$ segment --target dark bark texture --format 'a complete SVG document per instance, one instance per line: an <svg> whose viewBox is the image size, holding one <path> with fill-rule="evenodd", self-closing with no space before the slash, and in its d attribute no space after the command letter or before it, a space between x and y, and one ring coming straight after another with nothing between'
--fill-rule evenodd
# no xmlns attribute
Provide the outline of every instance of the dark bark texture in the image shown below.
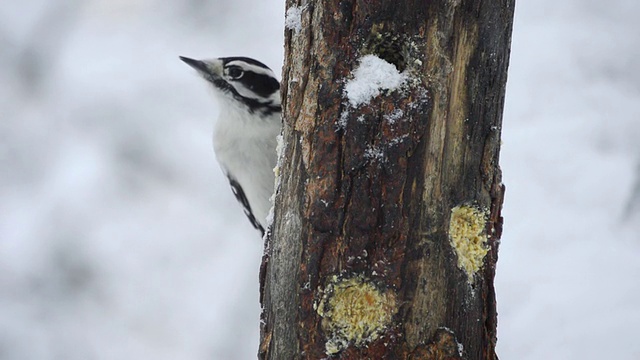
<svg viewBox="0 0 640 360"><path fill-rule="evenodd" d="M482 1L478 0L371 0L311 1L287 0L287 9L298 5L302 10L302 30L287 30L283 79L284 123L280 183L276 194L275 221L265 248L261 278L262 325L260 359L495 359L497 315L493 281L502 226L501 209L504 191L498 164L502 116L515 0ZM344 96L344 87L362 56L370 54L387 61L410 78L400 90L384 90L367 104L352 106ZM479 251L479 257L465 268L460 259ZM474 219L481 224L481 234L473 235ZM454 246L454 239L461 239L462 246Z"/></svg>

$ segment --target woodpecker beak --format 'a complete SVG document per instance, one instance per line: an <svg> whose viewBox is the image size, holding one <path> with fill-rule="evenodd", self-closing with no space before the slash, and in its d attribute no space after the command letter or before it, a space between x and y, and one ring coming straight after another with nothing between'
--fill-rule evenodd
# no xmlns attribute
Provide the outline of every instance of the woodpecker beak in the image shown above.
<svg viewBox="0 0 640 360"><path fill-rule="evenodd" d="M180 55L180 59L191 67L198 71L201 76L216 86L221 88L226 86L226 82L222 79L223 67L221 59L201 60L197 60L181 56Z"/></svg>
<svg viewBox="0 0 640 360"><path fill-rule="evenodd" d="M223 78L223 63L221 59L201 60L197 60L181 56L180 59L198 72L202 77L216 88L225 91L230 90L231 86Z"/></svg>
<svg viewBox="0 0 640 360"><path fill-rule="evenodd" d="M185 57L181 56L179 56L180 59L187 64L200 72L205 73L210 73L210 69L209 68L205 62Z"/></svg>

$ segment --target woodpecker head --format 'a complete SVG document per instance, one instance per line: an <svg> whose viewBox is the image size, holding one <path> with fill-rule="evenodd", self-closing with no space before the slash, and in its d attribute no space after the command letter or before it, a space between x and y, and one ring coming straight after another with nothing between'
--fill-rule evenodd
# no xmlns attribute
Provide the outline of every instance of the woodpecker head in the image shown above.
<svg viewBox="0 0 640 360"><path fill-rule="evenodd" d="M221 95L239 102L245 105L251 113L258 113L265 116L281 111L279 83L272 70L259 61L245 57L229 57L206 60L197 60L180 56L181 60L198 71L201 76L213 85L214 89Z"/></svg>

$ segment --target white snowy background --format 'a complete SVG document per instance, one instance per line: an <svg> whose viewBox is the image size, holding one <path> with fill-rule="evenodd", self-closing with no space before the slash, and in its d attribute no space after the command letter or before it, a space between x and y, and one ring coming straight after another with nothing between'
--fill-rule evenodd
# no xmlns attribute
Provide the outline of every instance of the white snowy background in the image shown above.
<svg viewBox="0 0 640 360"><path fill-rule="evenodd" d="M259 58L279 72L283 53L284 1L34 0L0 1L0 360L253 359L258 345L258 270L262 248L259 236L250 227L213 158L210 134L216 107L204 83L178 58L244 55ZM503 130L501 161L507 191L504 209L505 225L496 280L499 311L498 353L502 359L640 359L640 72L640 2L633 0L518 0Z"/></svg>

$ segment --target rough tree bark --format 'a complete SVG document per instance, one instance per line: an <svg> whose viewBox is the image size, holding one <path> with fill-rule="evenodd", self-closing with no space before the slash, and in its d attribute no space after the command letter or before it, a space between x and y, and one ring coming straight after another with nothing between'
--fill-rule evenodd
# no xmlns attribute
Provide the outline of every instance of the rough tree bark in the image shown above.
<svg viewBox="0 0 640 360"><path fill-rule="evenodd" d="M515 0L404 0L367 0L313 1L287 0L287 7L301 10L302 28L287 29L283 80L284 126L274 224L265 251L261 273L262 328L259 355L261 359L496 359L496 306L493 282L502 223L501 212L504 189L498 164L502 115ZM355 105L346 100L344 87L363 55L374 55L392 64L407 78L401 89L383 91L367 103Z"/></svg>

